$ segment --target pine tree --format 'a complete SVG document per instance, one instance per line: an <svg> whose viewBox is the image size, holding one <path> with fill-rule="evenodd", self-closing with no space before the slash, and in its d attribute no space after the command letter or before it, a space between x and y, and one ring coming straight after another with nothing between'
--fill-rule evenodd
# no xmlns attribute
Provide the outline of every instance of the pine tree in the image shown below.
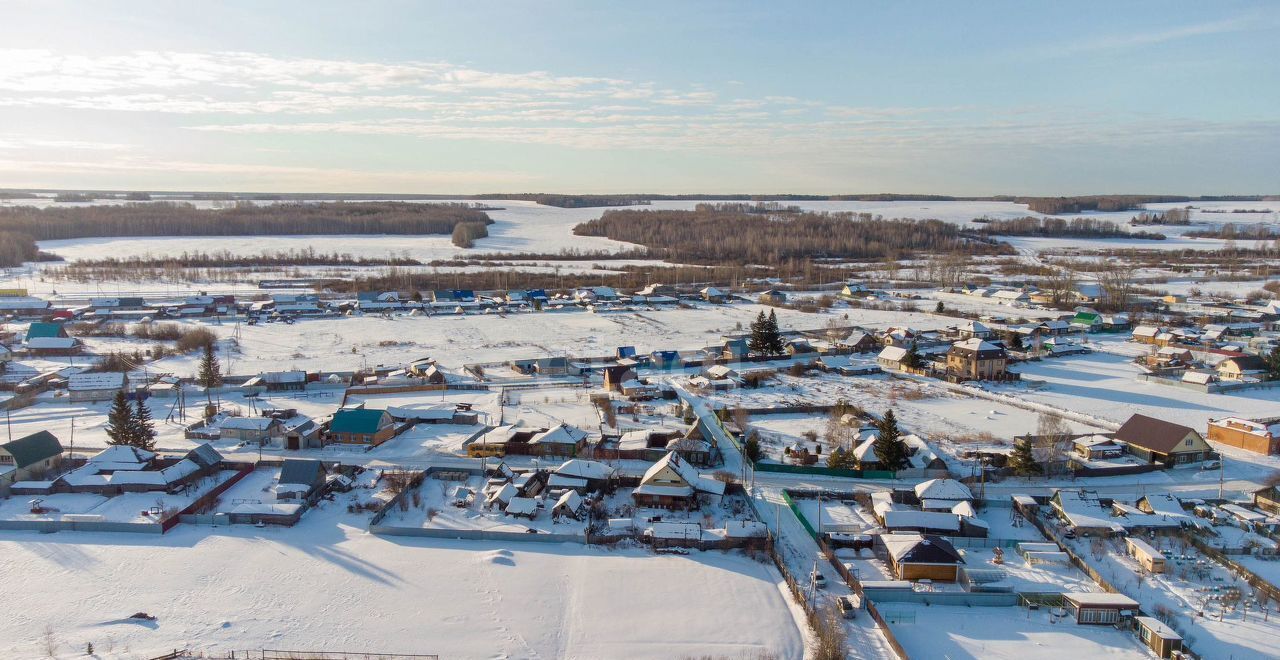
<svg viewBox="0 0 1280 660"><path fill-rule="evenodd" d="M1015 474L1022 476L1030 476L1042 474L1044 470L1043 466L1035 460L1030 441L1018 441L1009 457L1008 465Z"/></svg>
<svg viewBox="0 0 1280 660"><path fill-rule="evenodd" d="M200 385L206 389L207 396L211 403L211 395L208 390L221 386L223 381L222 377L220 364L214 350L213 344L207 344L198 370L197 381Z"/></svg>
<svg viewBox="0 0 1280 660"><path fill-rule="evenodd" d="M896 421L896 416L890 408L876 424L877 430L877 437L873 446L874 451L881 468L887 470L896 470L904 468L908 465L907 449L901 438L901 434Z"/></svg>
<svg viewBox="0 0 1280 660"><path fill-rule="evenodd" d="M828 455L827 467L837 469L855 469L856 465L856 461L853 453L842 448L838 447Z"/></svg>
<svg viewBox="0 0 1280 660"><path fill-rule="evenodd" d="M922 365L923 360L918 350L917 343L913 340L909 346L908 351L901 362L904 367L914 369L918 368Z"/></svg>
<svg viewBox="0 0 1280 660"><path fill-rule="evenodd" d="M761 449L758 434L753 431L746 439L743 445L743 454L753 464L759 461L761 457Z"/></svg>
<svg viewBox="0 0 1280 660"><path fill-rule="evenodd" d="M1006 346L1010 350L1020 351L1024 348L1021 334L1015 331L1008 331L1005 335Z"/></svg>
<svg viewBox="0 0 1280 660"><path fill-rule="evenodd" d="M1263 357L1267 370L1269 379L1280 379L1280 347L1275 347Z"/></svg>
<svg viewBox="0 0 1280 660"><path fill-rule="evenodd" d="M115 445L132 445L136 432L133 408L129 404L125 393L122 389L116 393L112 407L108 414L108 421L106 432L109 438L108 444Z"/></svg>
<svg viewBox="0 0 1280 660"><path fill-rule="evenodd" d="M765 326L765 338L769 350L769 354L776 355L784 353L785 345L778 324L775 310L771 310Z"/></svg>
<svg viewBox="0 0 1280 660"><path fill-rule="evenodd" d="M945 305L942 301L938 301L935 307L935 313L940 314L944 313L945 309Z"/></svg>
<svg viewBox="0 0 1280 660"><path fill-rule="evenodd" d="M760 355L767 354L769 346L766 336L768 322L762 310L751 324L750 331L750 338L748 344L748 349L753 353Z"/></svg>
<svg viewBox="0 0 1280 660"><path fill-rule="evenodd" d="M140 396L136 402L135 413L133 421L134 429L134 435L133 440L130 444L141 449L153 451L155 447L156 432L150 411Z"/></svg>

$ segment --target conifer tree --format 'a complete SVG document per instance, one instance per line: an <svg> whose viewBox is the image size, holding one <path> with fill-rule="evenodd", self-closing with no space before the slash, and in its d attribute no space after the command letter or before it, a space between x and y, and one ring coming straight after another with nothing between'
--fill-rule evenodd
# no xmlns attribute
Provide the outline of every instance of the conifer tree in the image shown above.
<svg viewBox="0 0 1280 660"><path fill-rule="evenodd" d="M908 458L907 449L902 439L893 410L889 409L876 424L878 434L873 446L878 462L883 470L898 470L908 466Z"/></svg>
<svg viewBox="0 0 1280 660"><path fill-rule="evenodd" d="M197 378L197 382L206 389L207 398L211 404L211 395L208 390L221 386L223 381L220 364L214 350L214 346L211 342L205 346L204 353L200 363Z"/></svg>
<svg viewBox="0 0 1280 660"><path fill-rule="evenodd" d="M1018 476L1030 476L1042 474L1044 470L1043 466L1036 461L1029 441L1024 440L1015 443L1015 447L1009 457L1008 465Z"/></svg>
<svg viewBox="0 0 1280 660"><path fill-rule="evenodd" d="M116 393L111 409L108 414L108 420L106 431L109 438L108 444L115 445L132 445L136 433L136 429L133 409L129 404L125 392L121 390Z"/></svg>
<svg viewBox="0 0 1280 660"><path fill-rule="evenodd" d="M149 451L153 451L155 447L156 432L150 411L140 396L136 402L134 418L133 417L134 434L131 445Z"/></svg>
<svg viewBox="0 0 1280 660"><path fill-rule="evenodd" d="M770 354L774 355L783 354L785 347L778 324L775 310L771 310L765 326L765 338Z"/></svg>
<svg viewBox="0 0 1280 660"><path fill-rule="evenodd" d="M762 310L750 327L750 337L748 343L748 349L753 353L760 355L767 354L769 346L766 334L768 321Z"/></svg>

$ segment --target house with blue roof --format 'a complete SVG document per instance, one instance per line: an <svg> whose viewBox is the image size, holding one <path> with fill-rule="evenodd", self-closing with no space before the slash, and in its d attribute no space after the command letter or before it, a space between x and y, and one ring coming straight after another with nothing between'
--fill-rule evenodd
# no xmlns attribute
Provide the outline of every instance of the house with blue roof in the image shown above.
<svg viewBox="0 0 1280 660"><path fill-rule="evenodd" d="M392 418L386 411L361 408L348 408L335 412L329 427L329 439L334 443L378 446L397 435L397 428Z"/></svg>

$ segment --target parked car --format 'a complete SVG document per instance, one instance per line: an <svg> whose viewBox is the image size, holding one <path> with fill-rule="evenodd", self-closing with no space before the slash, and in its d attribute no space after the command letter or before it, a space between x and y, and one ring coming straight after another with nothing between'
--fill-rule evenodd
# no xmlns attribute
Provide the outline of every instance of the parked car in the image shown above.
<svg viewBox="0 0 1280 660"><path fill-rule="evenodd" d="M857 609L857 605L853 600L857 596L842 596L837 598L836 603L838 609L844 618L849 619L855 618Z"/></svg>
<svg viewBox="0 0 1280 660"><path fill-rule="evenodd" d="M824 589L826 585L826 580L824 575L816 569L811 575L812 581L816 589Z"/></svg>
<svg viewBox="0 0 1280 660"><path fill-rule="evenodd" d="M1221 469L1222 465L1220 460L1212 460L1206 462L1202 464L1201 469L1204 470L1216 470Z"/></svg>

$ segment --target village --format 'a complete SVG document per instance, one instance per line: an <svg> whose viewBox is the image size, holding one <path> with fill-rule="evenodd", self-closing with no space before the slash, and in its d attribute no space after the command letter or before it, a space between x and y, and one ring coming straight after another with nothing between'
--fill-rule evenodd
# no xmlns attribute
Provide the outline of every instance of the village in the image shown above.
<svg viewBox="0 0 1280 660"><path fill-rule="evenodd" d="M1164 296L1140 320L1096 312L1097 288L1074 289L1073 311L1055 313L1035 287L975 287L897 292L849 281L824 291L654 285L630 294L603 287L570 290L376 292L353 297L305 293L51 300L12 290L0 299L6 442L0 444L0 533L20 546L25 531L90 545L133 534L158 538L271 532L281 538L349 526L394 542L474 544L462 547L599 548L689 562L690 554L756 558L796 606L808 645L834 634L852 657L1053 657L1066 646L1134 658L1268 657L1280 638L1268 615L1280 598L1280 478L1278 307L1214 298ZM504 360L417 353L396 342L376 357L400 353L400 362L334 359L333 365L256 369L249 334L364 322L396 323L405 337L460 319L506 324L578 314L634 322L663 314L731 313L743 320L708 346L653 345L637 327L633 343L595 352L520 353L507 348ZM827 298L820 316L787 313L816 296Z"/></svg>

